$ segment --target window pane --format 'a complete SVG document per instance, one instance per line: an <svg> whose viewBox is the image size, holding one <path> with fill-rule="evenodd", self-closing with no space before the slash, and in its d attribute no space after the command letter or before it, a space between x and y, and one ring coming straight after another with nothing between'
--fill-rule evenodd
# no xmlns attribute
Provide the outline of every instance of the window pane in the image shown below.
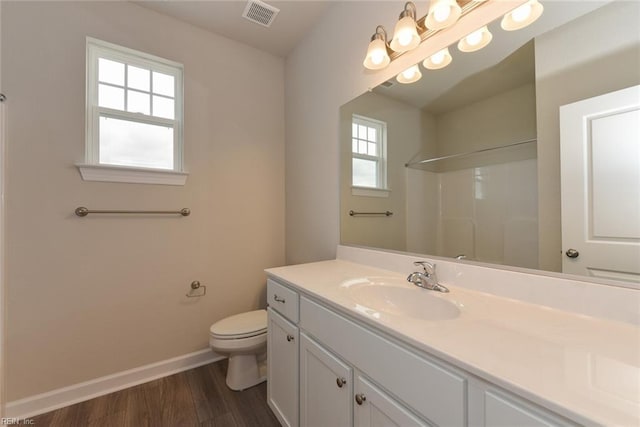
<svg viewBox="0 0 640 427"><path fill-rule="evenodd" d="M367 127L362 125L360 125L358 126L359 130L359 135L357 136L361 139L366 139L367 137Z"/></svg>
<svg viewBox="0 0 640 427"><path fill-rule="evenodd" d="M354 138L353 140L352 138L352 151L353 153L357 153L358 151L358 140Z"/></svg>
<svg viewBox="0 0 640 427"><path fill-rule="evenodd" d="M367 142L363 140L360 140L359 143L359 147L358 152L361 154L367 154Z"/></svg>
<svg viewBox="0 0 640 427"><path fill-rule="evenodd" d="M377 156L377 144L370 142L368 144L368 154L372 156Z"/></svg>
<svg viewBox="0 0 640 427"><path fill-rule="evenodd" d="M150 70L139 68L134 66L128 65L127 68L128 68L127 87L136 89L144 91L150 91Z"/></svg>
<svg viewBox="0 0 640 427"><path fill-rule="evenodd" d="M353 178L352 185L366 187L377 187L377 166L375 161L353 158L352 170L353 172Z"/></svg>
<svg viewBox="0 0 640 427"><path fill-rule="evenodd" d="M150 95L145 93L128 90L127 93L127 111L134 113L141 113L146 115L150 115Z"/></svg>
<svg viewBox="0 0 640 427"><path fill-rule="evenodd" d="M174 97L174 76L169 75L162 73L157 72L153 71L153 92L159 94Z"/></svg>
<svg viewBox="0 0 640 427"><path fill-rule="evenodd" d="M102 84L99 84L98 93L98 105L101 107L111 108L113 109L124 110L124 89Z"/></svg>
<svg viewBox="0 0 640 427"><path fill-rule="evenodd" d="M101 116L100 121L100 155L99 163L104 164L145 167L165 169L173 169L173 128L129 121Z"/></svg>
<svg viewBox="0 0 640 427"><path fill-rule="evenodd" d="M175 100L157 96L153 96L153 116L166 118L169 119L174 119L174 101Z"/></svg>
<svg viewBox="0 0 640 427"><path fill-rule="evenodd" d="M357 138L358 136L358 125L356 123L352 123L352 137Z"/></svg>
<svg viewBox="0 0 640 427"><path fill-rule="evenodd" d="M124 86L124 64L114 61L109 60L102 58L98 58L98 78L100 82L109 83Z"/></svg>
<svg viewBox="0 0 640 427"><path fill-rule="evenodd" d="M375 128L368 127L368 135L367 139L372 142L377 142L377 129Z"/></svg>

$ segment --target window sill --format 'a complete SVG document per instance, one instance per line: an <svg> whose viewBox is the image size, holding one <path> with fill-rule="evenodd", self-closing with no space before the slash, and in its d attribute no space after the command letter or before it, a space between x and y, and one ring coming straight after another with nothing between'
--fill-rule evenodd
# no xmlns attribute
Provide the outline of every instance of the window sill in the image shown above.
<svg viewBox="0 0 640 427"><path fill-rule="evenodd" d="M362 187L352 186L352 195L355 196L376 197L385 198L389 197L391 190L387 189L374 188L368 187Z"/></svg>
<svg viewBox="0 0 640 427"><path fill-rule="evenodd" d="M175 171L111 165L77 164L76 165L84 181L96 181L105 182L128 183L151 184L184 186L189 173Z"/></svg>

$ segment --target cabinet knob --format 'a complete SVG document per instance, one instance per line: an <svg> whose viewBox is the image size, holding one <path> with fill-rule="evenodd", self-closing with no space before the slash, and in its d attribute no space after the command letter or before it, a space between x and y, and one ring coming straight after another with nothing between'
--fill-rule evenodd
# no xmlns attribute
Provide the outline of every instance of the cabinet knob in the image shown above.
<svg viewBox="0 0 640 427"><path fill-rule="evenodd" d="M572 258L577 258L579 255L579 251L575 249L568 249L565 253L567 257Z"/></svg>
<svg viewBox="0 0 640 427"><path fill-rule="evenodd" d="M278 295L276 294L274 294L274 299L276 302L285 303L285 299L283 298L278 297Z"/></svg>
<svg viewBox="0 0 640 427"><path fill-rule="evenodd" d="M294 341L294 339L295 339L293 335L288 334L286 338L288 342Z"/></svg>
<svg viewBox="0 0 640 427"><path fill-rule="evenodd" d="M366 400L366 396L364 394L360 393L359 393L355 395L355 400L358 405L362 405Z"/></svg>
<svg viewBox="0 0 640 427"><path fill-rule="evenodd" d="M344 377L340 377L336 379L337 386L340 388L342 388L347 382L347 381Z"/></svg>

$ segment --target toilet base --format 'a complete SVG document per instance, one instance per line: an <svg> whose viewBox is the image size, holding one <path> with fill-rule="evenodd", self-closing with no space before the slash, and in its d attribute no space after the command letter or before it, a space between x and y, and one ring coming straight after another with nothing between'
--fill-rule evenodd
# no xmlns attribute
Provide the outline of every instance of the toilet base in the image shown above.
<svg viewBox="0 0 640 427"><path fill-rule="evenodd" d="M227 387L235 391L241 391L266 381L266 361L258 362L256 354L240 354L229 357L226 380Z"/></svg>

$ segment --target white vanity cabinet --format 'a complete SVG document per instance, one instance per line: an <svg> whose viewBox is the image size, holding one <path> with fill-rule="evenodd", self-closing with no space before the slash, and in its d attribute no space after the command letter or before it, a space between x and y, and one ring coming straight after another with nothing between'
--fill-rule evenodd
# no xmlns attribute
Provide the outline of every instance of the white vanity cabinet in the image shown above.
<svg viewBox="0 0 640 427"><path fill-rule="evenodd" d="M451 365L413 348L396 339L335 309L307 294L301 296L293 289L269 279L268 284L269 313L268 352L268 403L284 426L320 427L331 426L341 427L400 426L476 426L480 427L511 426L543 427L572 425L570 422Z"/></svg>
<svg viewBox="0 0 640 427"><path fill-rule="evenodd" d="M299 425L298 383L299 361L299 330L296 325L298 312L298 294L273 281L269 280L268 285L268 299L270 305L268 309L267 362L267 398L268 404L280 422L283 427L295 427Z"/></svg>

